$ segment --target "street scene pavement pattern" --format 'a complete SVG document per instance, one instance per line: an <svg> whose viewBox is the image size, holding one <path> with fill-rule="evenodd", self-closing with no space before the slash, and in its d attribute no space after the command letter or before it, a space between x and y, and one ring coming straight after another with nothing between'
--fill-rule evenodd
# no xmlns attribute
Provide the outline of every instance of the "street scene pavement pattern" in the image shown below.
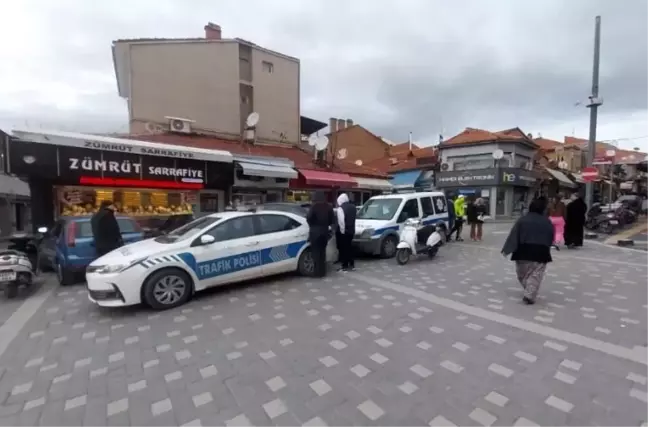
<svg viewBox="0 0 648 427"><path fill-rule="evenodd" d="M354 273L333 273L323 280L286 276L204 292L177 309L157 313L142 307L108 310L90 304L84 286L58 287L48 283L35 297L43 303L26 319L0 357L0 425L542 425L644 425L647 419L646 338L647 267L645 253L591 244L580 250L555 252L535 306L521 304L522 291L514 275L514 265L499 254L507 227L487 226L483 243L452 243L441 248L435 260L423 256L402 267L393 260L363 260Z"/></svg>

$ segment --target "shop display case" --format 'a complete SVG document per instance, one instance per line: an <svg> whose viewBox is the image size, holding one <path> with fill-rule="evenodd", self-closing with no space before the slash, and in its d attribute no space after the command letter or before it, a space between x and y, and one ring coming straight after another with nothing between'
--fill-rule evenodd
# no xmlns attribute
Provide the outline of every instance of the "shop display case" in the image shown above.
<svg viewBox="0 0 648 427"><path fill-rule="evenodd" d="M167 217L171 215L185 215L192 214L192 202L196 197L195 192L186 191L137 189L70 187L55 187L58 216L78 216L91 215L97 211L103 200L112 200L118 214L136 217Z"/></svg>

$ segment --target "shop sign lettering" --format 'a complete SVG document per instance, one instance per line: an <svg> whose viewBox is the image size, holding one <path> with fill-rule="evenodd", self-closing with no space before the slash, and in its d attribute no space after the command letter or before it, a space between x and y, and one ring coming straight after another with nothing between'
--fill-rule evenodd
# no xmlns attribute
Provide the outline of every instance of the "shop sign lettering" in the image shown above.
<svg viewBox="0 0 648 427"><path fill-rule="evenodd" d="M74 158L69 158L69 169L72 170L93 171L102 172L109 172L125 174L140 174L141 168L141 164L132 162L128 160L125 160L121 162L114 161L98 160L88 157L82 159Z"/></svg>
<svg viewBox="0 0 648 427"><path fill-rule="evenodd" d="M203 179L203 172L202 170L187 168L173 168L163 167L149 166L148 171L149 175L157 176L174 177L188 178Z"/></svg>
<svg viewBox="0 0 648 427"><path fill-rule="evenodd" d="M178 158L192 158L194 157L193 153L179 150L154 148L142 147L136 147L126 144L120 144L95 141L84 141L84 147L86 148L118 152L137 154L162 156Z"/></svg>

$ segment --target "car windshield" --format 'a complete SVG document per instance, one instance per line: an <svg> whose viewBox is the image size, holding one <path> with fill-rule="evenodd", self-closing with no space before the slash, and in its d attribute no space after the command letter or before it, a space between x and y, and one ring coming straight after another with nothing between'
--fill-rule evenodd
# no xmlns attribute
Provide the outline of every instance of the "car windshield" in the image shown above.
<svg viewBox="0 0 648 427"><path fill-rule="evenodd" d="M292 213L305 217L308 212L308 208L303 205L298 204L282 203L273 204L271 203L262 206L263 209L268 210L273 210Z"/></svg>
<svg viewBox="0 0 648 427"><path fill-rule="evenodd" d="M359 219L382 220L389 220L393 218L403 199L401 198L382 198L380 199L371 199L364 204L358 213L357 218Z"/></svg>
<svg viewBox="0 0 648 427"><path fill-rule="evenodd" d="M183 226L176 229L165 235L156 238L155 241L161 243L171 243L194 236L199 233L204 229L212 225L221 219L218 217L206 216L206 217L199 218Z"/></svg>

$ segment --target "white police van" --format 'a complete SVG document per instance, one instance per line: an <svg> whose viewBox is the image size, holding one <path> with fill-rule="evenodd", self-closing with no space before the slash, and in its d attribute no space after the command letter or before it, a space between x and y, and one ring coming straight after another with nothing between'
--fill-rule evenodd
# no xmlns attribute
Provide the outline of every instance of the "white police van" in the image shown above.
<svg viewBox="0 0 648 427"><path fill-rule="evenodd" d="M407 219L412 218L420 219L423 225L427 225L442 222L442 238L445 242L445 236L449 229L449 218L446 198L444 192L430 191L399 194L389 194L372 197L364 204L358 213L356 221L356 229L353 241L355 247L361 251L370 254L379 255L385 258L392 258L396 252L396 247L399 241L399 233Z"/></svg>
<svg viewBox="0 0 648 427"><path fill-rule="evenodd" d="M308 239L309 228L305 217L289 212L264 210L243 212L237 211L216 213L199 218L165 235L131 244L111 252L92 262L86 270L86 277L89 299L100 306L115 307L144 303L155 309L171 308L184 303L197 291L214 286L286 272L295 271L308 276L314 274L314 263ZM327 261L331 261L335 253L327 249Z"/></svg>

